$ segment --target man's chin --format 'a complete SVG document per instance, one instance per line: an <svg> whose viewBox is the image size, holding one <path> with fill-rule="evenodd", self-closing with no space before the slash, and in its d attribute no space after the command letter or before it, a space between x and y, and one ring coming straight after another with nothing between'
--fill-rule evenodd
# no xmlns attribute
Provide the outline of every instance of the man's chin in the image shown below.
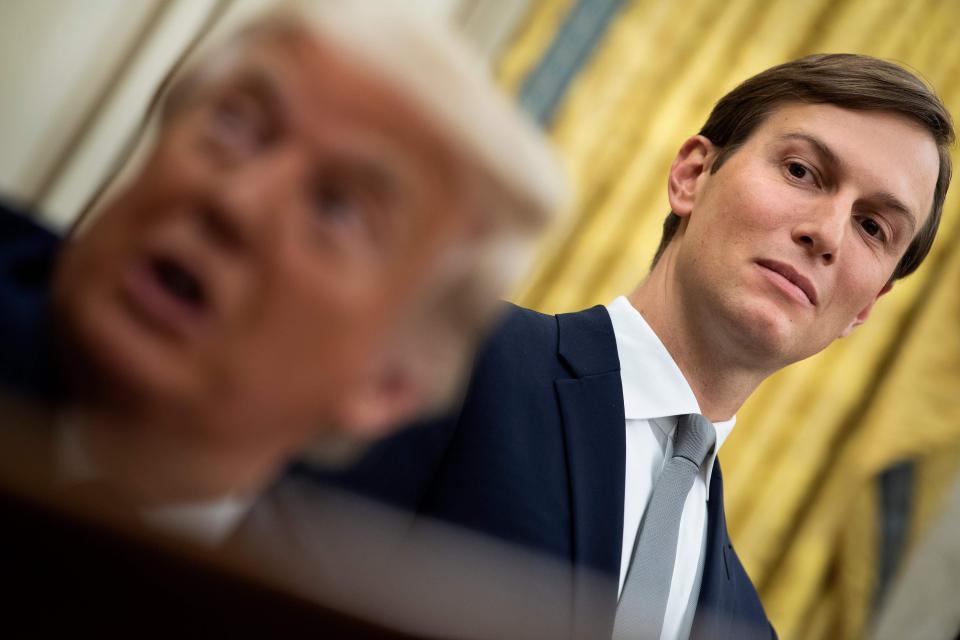
<svg viewBox="0 0 960 640"><path fill-rule="evenodd" d="M297 459L308 466L324 471L337 471L347 468L359 460L369 449L374 441L340 433L327 433L314 438L311 444L298 455Z"/></svg>
<svg viewBox="0 0 960 640"><path fill-rule="evenodd" d="M774 361L779 362L785 358L795 362L792 353L799 328L795 319L777 305L766 304L745 305L735 314L730 329L737 338L743 353L750 354L759 361Z"/></svg>
<svg viewBox="0 0 960 640"><path fill-rule="evenodd" d="M135 404L143 407L159 404L167 405L192 394L197 383L193 370L185 365L184 358L173 349L145 336L139 328L128 323L106 322L101 318L90 318L85 322L77 322L70 334L65 336L72 362L64 363L69 372L70 384L78 391L108 404Z"/></svg>

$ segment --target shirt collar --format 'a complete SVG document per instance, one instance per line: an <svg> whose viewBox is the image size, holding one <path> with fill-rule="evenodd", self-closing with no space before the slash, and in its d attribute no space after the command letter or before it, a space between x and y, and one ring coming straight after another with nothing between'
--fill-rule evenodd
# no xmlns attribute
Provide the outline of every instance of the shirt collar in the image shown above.
<svg viewBox="0 0 960 640"><path fill-rule="evenodd" d="M702 412L693 391L663 343L643 317L625 296L620 296L607 306L614 332L621 369L625 416L626 420L649 420L671 438L676 427L676 416ZM716 445L713 453L708 456L701 470L705 475L708 496L714 462L718 451L733 429L736 421L735 416L728 420L713 424L716 431Z"/></svg>

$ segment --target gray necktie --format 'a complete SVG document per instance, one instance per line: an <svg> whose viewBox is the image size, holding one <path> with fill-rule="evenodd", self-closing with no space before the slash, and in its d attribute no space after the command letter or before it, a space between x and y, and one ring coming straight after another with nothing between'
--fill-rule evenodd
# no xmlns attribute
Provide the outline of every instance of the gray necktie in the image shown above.
<svg viewBox="0 0 960 640"><path fill-rule="evenodd" d="M698 413L679 417L674 444L673 457L666 463L654 489L639 531L617 609L613 636L614 640L659 639L674 569L680 520L686 497L706 456L714 447L715 431L711 423Z"/></svg>

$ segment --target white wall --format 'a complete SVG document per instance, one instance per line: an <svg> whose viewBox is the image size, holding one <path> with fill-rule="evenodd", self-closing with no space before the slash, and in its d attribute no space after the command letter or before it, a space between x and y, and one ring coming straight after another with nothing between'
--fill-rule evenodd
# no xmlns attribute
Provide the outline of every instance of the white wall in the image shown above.
<svg viewBox="0 0 960 640"><path fill-rule="evenodd" d="M79 127L95 105L139 29L155 8L155 1L131 2L123 0L90 0L86 2L62 2L58 0L7 1L0 3L0 111L0 190L30 199L40 189L72 133Z"/></svg>

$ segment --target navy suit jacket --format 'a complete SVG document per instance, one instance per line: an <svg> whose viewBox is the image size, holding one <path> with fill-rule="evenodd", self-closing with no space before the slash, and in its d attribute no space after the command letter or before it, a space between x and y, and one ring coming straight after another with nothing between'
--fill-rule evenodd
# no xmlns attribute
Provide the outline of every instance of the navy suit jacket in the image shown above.
<svg viewBox="0 0 960 640"><path fill-rule="evenodd" d="M625 422L619 361L610 317L602 305L577 313L548 316L510 305L502 324L479 355L464 401L456 415L408 430L376 446L352 470L324 480L429 517L445 520L529 547L569 562L573 569L573 619L596 621L599 607L603 635L609 637L615 612L622 543L625 464ZM776 638L753 586L733 549L726 529L720 467L716 464L710 486L705 566L691 637L701 639ZM595 580L578 580L578 573L608 576L598 594ZM597 630L575 629L575 636L592 635Z"/></svg>
<svg viewBox="0 0 960 640"><path fill-rule="evenodd" d="M35 222L22 211L0 200L0 353L0 387L49 401L60 396L62 386L57 374L51 315L49 309L49 285L57 253L60 247L60 238Z"/></svg>

